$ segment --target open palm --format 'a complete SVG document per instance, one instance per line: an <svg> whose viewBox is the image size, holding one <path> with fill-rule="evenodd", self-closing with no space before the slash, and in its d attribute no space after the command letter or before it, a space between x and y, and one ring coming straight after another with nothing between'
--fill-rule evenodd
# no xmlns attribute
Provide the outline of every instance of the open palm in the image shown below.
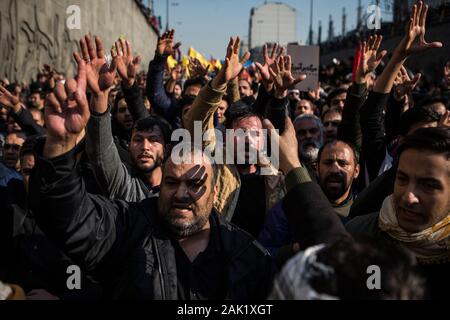
<svg viewBox="0 0 450 320"><path fill-rule="evenodd" d="M87 82L90 89L93 93L98 94L111 88L114 82L116 71L116 67L114 59L110 66L107 63L103 44L100 38L95 37L96 49L90 35L87 35L80 40L80 44L83 58L78 53L74 53L74 56L78 64L83 59L86 61L86 68Z"/></svg>
<svg viewBox="0 0 450 320"><path fill-rule="evenodd" d="M58 83L53 93L50 93L47 98L47 102L45 110L45 117L48 135L54 137L61 139L66 139L70 137L77 137L85 128L90 116L89 107L86 96L87 76L87 70L85 61L81 60L78 66L78 74L77 79L68 79L65 85Z"/></svg>

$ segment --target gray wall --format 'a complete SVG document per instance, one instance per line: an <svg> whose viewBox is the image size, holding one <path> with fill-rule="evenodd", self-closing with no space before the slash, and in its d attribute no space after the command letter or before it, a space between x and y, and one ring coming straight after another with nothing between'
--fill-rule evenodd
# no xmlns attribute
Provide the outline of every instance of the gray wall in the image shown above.
<svg viewBox="0 0 450 320"><path fill-rule="evenodd" d="M80 49L78 42L81 36L89 32L102 38L107 52L111 47L114 41L122 35L133 44L133 51L139 53L144 57L141 69L146 69L150 60L154 54L158 35L148 23L134 0L0 0L0 77L6 76L12 80L18 81L25 80L29 81L45 63L53 65L60 71L65 71L68 76L73 76L75 68L72 52ZM66 26L66 21L69 16L66 12L69 5L78 5L81 9L81 30L69 30Z"/></svg>
<svg viewBox="0 0 450 320"><path fill-rule="evenodd" d="M439 49L433 49L423 54L413 56L407 60L406 65L413 70L421 71L425 72L425 75L431 76L435 79L443 76L443 67L447 61L450 61L450 23L446 23L441 25L435 26L428 29L426 39L428 42L439 41L443 42L443 48ZM352 48L348 50L337 51L332 53L321 56L321 64L327 64L331 63L332 59L335 58L342 60L348 59L350 56L354 56L355 48ZM392 53L398 43L401 41L402 37L395 37L387 40L383 40L382 49L388 50L388 54ZM387 63L387 58L384 59Z"/></svg>

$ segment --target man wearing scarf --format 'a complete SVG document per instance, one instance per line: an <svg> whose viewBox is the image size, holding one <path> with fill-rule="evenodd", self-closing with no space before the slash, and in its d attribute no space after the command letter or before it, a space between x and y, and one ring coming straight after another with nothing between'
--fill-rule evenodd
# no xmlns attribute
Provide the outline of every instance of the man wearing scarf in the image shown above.
<svg viewBox="0 0 450 320"><path fill-rule="evenodd" d="M450 280L448 271L450 266L450 128L423 128L405 138L398 151L399 157L399 165L396 175L394 191L392 195L386 198L380 212L358 217L350 221L346 226L349 233L356 238L361 237L369 237L377 239L388 239L411 252L415 256L428 283L430 298L449 298L448 287Z"/></svg>

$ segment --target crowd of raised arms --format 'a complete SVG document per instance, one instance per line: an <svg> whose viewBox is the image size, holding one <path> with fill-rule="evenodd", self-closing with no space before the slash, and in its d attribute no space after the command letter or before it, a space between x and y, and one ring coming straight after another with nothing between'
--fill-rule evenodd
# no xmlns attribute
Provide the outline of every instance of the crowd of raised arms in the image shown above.
<svg viewBox="0 0 450 320"><path fill-rule="evenodd" d="M374 34L360 43L361 56L352 77L352 64L342 60L320 68L320 81L313 91L301 92L295 88L306 76L293 76L292 59L277 43L264 46L264 61L248 64L250 53L240 56L240 38L230 37L222 67L208 67L193 58L186 70L180 62L170 69L167 58L180 56L174 29L161 34L147 72L141 72L141 57L134 55L131 42L120 38L109 53L100 38L87 35L80 40L80 51L73 54L77 68L73 80L47 64L30 85L0 80L0 299L36 299L86 300L103 299L238 300L335 299L449 299L450 260L450 62L437 66L441 72L437 78L407 69L408 58L418 54L425 56L444 49L441 42L426 42L427 5L420 2L413 6L403 37L392 52L383 51L383 37ZM220 163L207 150L237 150L240 142L246 150L233 153L232 160ZM200 127L201 142L173 140L172 132L180 129L194 137ZM75 266L81 271L77 291L70 287L67 269ZM263 163L259 155L277 153L277 157ZM373 267L381 273L377 279L368 282ZM264 150L268 140L278 141L272 150ZM243 139L231 134L239 130L247 134ZM252 150L257 150L258 161L251 161ZM182 161L173 159L176 148Z"/></svg>

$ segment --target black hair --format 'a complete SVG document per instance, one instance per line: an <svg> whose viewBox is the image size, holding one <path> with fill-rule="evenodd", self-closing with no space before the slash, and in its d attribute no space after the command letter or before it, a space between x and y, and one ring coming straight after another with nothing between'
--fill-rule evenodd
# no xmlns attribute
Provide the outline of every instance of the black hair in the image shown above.
<svg viewBox="0 0 450 320"><path fill-rule="evenodd" d="M20 152L20 157L18 157L22 160L23 157L28 154L35 154L34 149L38 141L42 140L46 137L42 135L32 135L34 136L29 136L25 141L21 147Z"/></svg>
<svg viewBox="0 0 450 320"><path fill-rule="evenodd" d="M204 78L200 77L196 77L188 80L184 83L183 93L185 92L188 87L196 85L202 87L204 87L207 83L207 82Z"/></svg>
<svg viewBox="0 0 450 320"><path fill-rule="evenodd" d="M439 154L443 154L450 161L450 128L446 127L439 127L437 128L421 128L417 130L413 133L405 137L398 149L398 157L400 158L401 154L405 151L411 149L419 150L424 151L430 151Z"/></svg>
<svg viewBox="0 0 450 320"><path fill-rule="evenodd" d="M152 130L156 126L161 130L164 141L164 144L170 144L171 140L171 136L172 130L171 126L164 118L157 116L149 116L136 122L133 128L133 130L138 131L145 131Z"/></svg>
<svg viewBox="0 0 450 320"><path fill-rule="evenodd" d="M427 107L437 103L441 103L445 106L448 111L449 107L449 101L447 97L438 95L434 95L432 96L428 96L424 98L419 102L418 107Z"/></svg>
<svg viewBox="0 0 450 320"><path fill-rule="evenodd" d="M401 115L399 123L399 134L402 136L407 136L413 126L419 123L427 123L438 122L441 118L439 114L430 108L426 107L415 107L408 110Z"/></svg>
<svg viewBox="0 0 450 320"><path fill-rule="evenodd" d="M333 271L330 275L324 277L323 273L318 276L313 274L310 283L317 292L334 296L342 300L379 300L422 299L426 296L426 282L419 272L415 258L409 252L386 240L377 241L365 239L357 241L346 239L341 239L323 249L317 253L317 261L331 267ZM380 290L371 290L368 286L368 280L373 272L369 271L371 266L379 267L380 276Z"/></svg>
<svg viewBox="0 0 450 320"><path fill-rule="evenodd" d="M343 113L342 112L340 108L333 107L328 109L322 114L322 120L324 119L327 114L332 113L337 113L342 116Z"/></svg>
<svg viewBox="0 0 450 320"><path fill-rule="evenodd" d="M122 91L120 89L117 93L116 98L115 96L114 104L111 111L114 118L115 118L118 111L119 102L123 99L125 99L125 97Z"/></svg>
<svg viewBox="0 0 450 320"><path fill-rule="evenodd" d="M340 140L335 140L327 142L320 148L320 149L318 153L318 163L320 163L322 152L329 146L334 145L338 143L341 143L346 145L351 149L353 153L353 158L355 163L355 167L359 162L360 156L358 151L357 151L355 146L353 144Z"/></svg>
<svg viewBox="0 0 450 320"><path fill-rule="evenodd" d="M330 108L331 107L331 103L332 99L339 95L347 92L347 90L343 88L338 88L329 93L329 94L327 98L327 104Z"/></svg>
<svg viewBox="0 0 450 320"><path fill-rule="evenodd" d="M248 118L252 117L256 117L260 119L262 123L263 120L261 116L254 112L252 108L246 104L242 102L239 102L234 104L227 110L226 116L226 120L225 125L227 129L231 129L232 128L235 121L239 121Z"/></svg>
<svg viewBox="0 0 450 320"><path fill-rule="evenodd" d="M196 98L196 96L190 95L183 95L181 99L179 101L179 105L181 112L185 106L192 105L194 102Z"/></svg>

